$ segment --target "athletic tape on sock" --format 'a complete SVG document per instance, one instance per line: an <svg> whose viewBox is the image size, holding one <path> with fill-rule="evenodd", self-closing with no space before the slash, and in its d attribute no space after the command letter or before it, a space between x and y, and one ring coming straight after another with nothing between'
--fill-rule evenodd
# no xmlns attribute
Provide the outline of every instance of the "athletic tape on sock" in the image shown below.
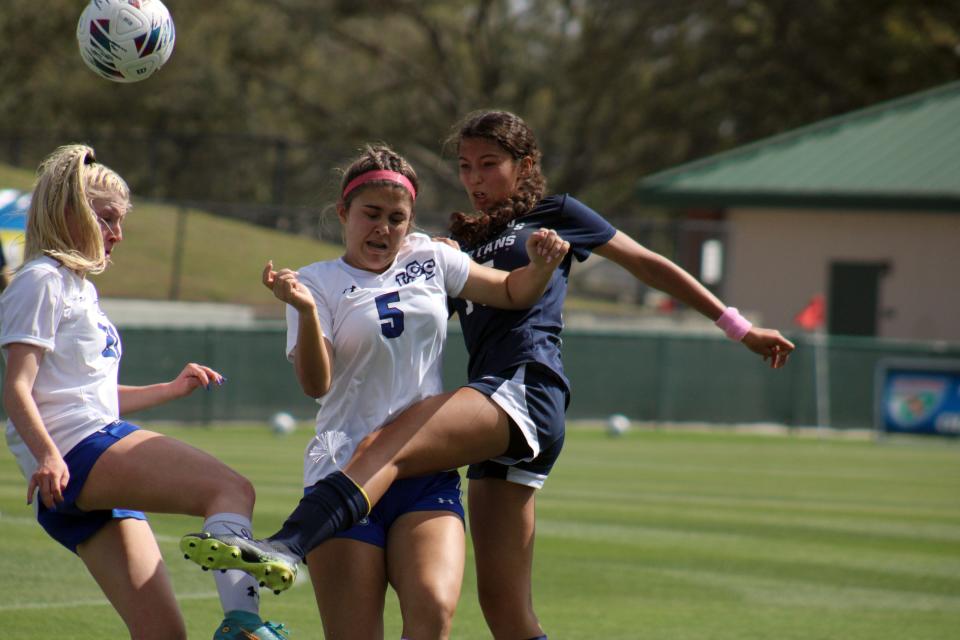
<svg viewBox="0 0 960 640"><path fill-rule="evenodd" d="M366 513L362 515L364 515L364 517L370 514L372 510L372 504L370 500L368 495L362 486L345 473L343 475L349 479L355 486L359 491L363 497L365 501L366 505Z"/></svg>

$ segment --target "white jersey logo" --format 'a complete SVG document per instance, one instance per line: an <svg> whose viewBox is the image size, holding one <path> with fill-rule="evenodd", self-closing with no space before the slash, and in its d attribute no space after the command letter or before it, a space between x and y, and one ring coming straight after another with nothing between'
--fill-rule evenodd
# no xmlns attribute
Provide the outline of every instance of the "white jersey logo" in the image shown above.
<svg viewBox="0 0 960 640"><path fill-rule="evenodd" d="M418 278L423 277L427 280L433 278L436 272L436 263L434 259L429 259L421 263L416 260L411 261L410 263L406 264L404 272L395 275L395 279L398 285L402 286L414 281Z"/></svg>
<svg viewBox="0 0 960 640"><path fill-rule="evenodd" d="M337 459L339 453L350 448L351 440L343 431L325 431L313 437L314 443L310 450L309 454L315 465L328 459L334 463L338 469L342 470L341 461Z"/></svg>

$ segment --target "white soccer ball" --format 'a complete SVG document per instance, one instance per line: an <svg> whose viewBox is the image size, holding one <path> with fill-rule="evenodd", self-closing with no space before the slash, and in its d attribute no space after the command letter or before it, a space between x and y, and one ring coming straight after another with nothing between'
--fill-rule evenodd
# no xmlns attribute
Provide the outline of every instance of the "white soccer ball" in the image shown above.
<svg viewBox="0 0 960 640"><path fill-rule="evenodd" d="M288 435L292 433L296 430L296 420L291 414L284 412L279 412L270 417L270 427L273 432L278 435Z"/></svg>
<svg viewBox="0 0 960 640"><path fill-rule="evenodd" d="M115 82L126 83L141 81L149 77L161 67L171 56L175 41L175 30L172 18L168 10L160 0L91 0L81 15L77 29L77 38L81 56L87 66L101 77Z"/></svg>
<svg viewBox="0 0 960 640"><path fill-rule="evenodd" d="M612 414L607 420L607 431L610 436L621 436L630 428L631 424L629 418L622 414Z"/></svg>

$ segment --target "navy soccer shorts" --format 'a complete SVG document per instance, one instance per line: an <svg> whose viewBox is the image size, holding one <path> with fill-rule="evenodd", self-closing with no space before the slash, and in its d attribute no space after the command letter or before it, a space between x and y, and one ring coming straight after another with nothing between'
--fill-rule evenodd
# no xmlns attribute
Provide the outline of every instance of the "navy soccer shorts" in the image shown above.
<svg viewBox="0 0 960 640"><path fill-rule="evenodd" d="M558 375L544 366L534 363L527 363L498 375L483 376L466 384L487 396L506 412L523 441L519 447L513 445L516 432L511 439L511 447L503 456L470 466L466 476L471 479L497 478L538 489L542 487L562 448L565 434L565 411L569 401L569 391Z"/></svg>
<svg viewBox="0 0 960 640"><path fill-rule="evenodd" d="M349 529L332 537L352 539L386 548L388 532L395 521L403 514L420 511L448 511L454 513L463 521L465 516L461 498L460 477L458 471L448 471L425 476L402 479L393 483L368 516Z"/></svg>

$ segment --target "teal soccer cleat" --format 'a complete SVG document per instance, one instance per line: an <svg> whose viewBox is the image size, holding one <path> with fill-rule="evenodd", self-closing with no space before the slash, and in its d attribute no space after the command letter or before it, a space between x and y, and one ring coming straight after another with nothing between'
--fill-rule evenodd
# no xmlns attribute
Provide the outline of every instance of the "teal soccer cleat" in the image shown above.
<svg viewBox="0 0 960 640"><path fill-rule="evenodd" d="M213 534L205 532L184 535L180 542L180 548L186 558L201 566L205 570L213 569L224 570L241 570L253 576L262 587L266 587L278 594L292 586L297 576L299 559L281 546L272 544L265 540L256 540L232 534Z"/></svg>
<svg viewBox="0 0 960 640"><path fill-rule="evenodd" d="M213 640L288 640L289 634L282 624L276 624L268 621L264 621L257 615L249 612L236 610L228 612L225 618L220 624L213 636Z"/></svg>

